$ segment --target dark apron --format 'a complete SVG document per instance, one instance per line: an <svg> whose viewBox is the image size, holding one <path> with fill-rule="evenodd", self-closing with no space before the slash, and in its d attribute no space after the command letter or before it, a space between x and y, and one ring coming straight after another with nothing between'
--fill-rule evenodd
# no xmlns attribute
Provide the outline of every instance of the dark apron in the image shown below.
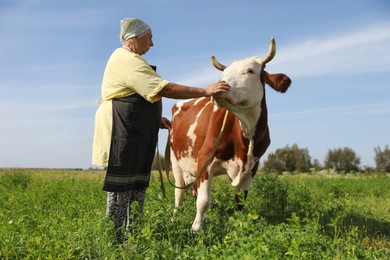
<svg viewBox="0 0 390 260"><path fill-rule="evenodd" d="M112 100L113 116L112 134L109 158L107 170L103 188L104 191L115 192L122 192L132 190L140 190L145 189L149 186L150 174L155 152L162 111L162 103L161 98L158 102L152 103L149 102L137 94Z"/></svg>

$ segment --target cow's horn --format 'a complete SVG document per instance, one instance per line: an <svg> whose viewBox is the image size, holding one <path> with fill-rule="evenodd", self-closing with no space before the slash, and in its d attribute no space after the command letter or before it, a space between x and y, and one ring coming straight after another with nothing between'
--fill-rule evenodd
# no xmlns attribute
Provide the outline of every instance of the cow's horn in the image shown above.
<svg viewBox="0 0 390 260"><path fill-rule="evenodd" d="M276 46L274 37L271 37L269 50L265 58L263 59L262 64L263 65L267 64L267 63L273 59L276 53Z"/></svg>
<svg viewBox="0 0 390 260"><path fill-rule="evenodd" d="M212 63L216 69L221 70L219 71L224 71L226 67L226 66L219 63L214 56L211 56Z"/></svg>

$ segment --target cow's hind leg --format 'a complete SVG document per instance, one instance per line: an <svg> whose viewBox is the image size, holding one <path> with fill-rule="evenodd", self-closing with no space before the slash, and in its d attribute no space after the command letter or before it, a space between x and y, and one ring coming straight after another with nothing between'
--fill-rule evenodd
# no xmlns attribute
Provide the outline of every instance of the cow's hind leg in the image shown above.
<svg viewBox="0 0 390 260"><path fill-rule="evenodd" d="M203 227L203 223L204 215L209 206L211 202L211 190L210 188L211 182L210 178L209 180L205 180L203 181L198 189L198 193L196 203L197 209L197 213L194 221L192 226L192 230L196 232L201 230Z"/></svg>

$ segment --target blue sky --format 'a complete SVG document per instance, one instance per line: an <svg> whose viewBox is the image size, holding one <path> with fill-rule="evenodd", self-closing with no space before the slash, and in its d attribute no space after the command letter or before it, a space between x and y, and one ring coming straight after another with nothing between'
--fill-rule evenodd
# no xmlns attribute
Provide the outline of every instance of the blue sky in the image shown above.
<svg viewBox="0 0 390 260"><path fill-rule="evenodd" d="M272 152L287 145L297 144L301 148L307 148L312 158L323 162L329 149L351 147L361 159L361 165L375 166L374 147L390 145L390 2L386 0L271 1L249 0L236 1L178 0L98 1L0 0L0 167L90 168L94 118L104 67L111 52L119 46L119 20L125 17L140 17L152 27L155 45L145 56L149 63L157 65L159 74L167 80L193 86L204 87L219 79L220 73L211 66L209 57L214 54L220 62L229 65L232 61L256 55L261 57L267 52L270 36L276 37L277 56L266 66L269 73L283 72L291 77L293 84L286 94L275 93L270 87L266 90L272 143L262 161ZM176 100L164 99L164 116L171 118L170 109ZM161 131L159 148L163 151L166 141L166 131Z"/></svg>

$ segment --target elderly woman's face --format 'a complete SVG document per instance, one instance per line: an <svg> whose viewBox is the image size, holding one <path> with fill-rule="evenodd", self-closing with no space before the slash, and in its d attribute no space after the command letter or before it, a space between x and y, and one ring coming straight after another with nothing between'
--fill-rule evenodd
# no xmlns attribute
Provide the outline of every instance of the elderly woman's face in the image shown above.
<svg viewBox="0 0 390 260"><path fill-rule="evenodd" d="M137 53L137 54L141 55L145 54L149 50L152 45L153 47L152 34L151 30L150 30L145 33L139 36L134 38L132 42L132 47L133 52Z"/></svg>

